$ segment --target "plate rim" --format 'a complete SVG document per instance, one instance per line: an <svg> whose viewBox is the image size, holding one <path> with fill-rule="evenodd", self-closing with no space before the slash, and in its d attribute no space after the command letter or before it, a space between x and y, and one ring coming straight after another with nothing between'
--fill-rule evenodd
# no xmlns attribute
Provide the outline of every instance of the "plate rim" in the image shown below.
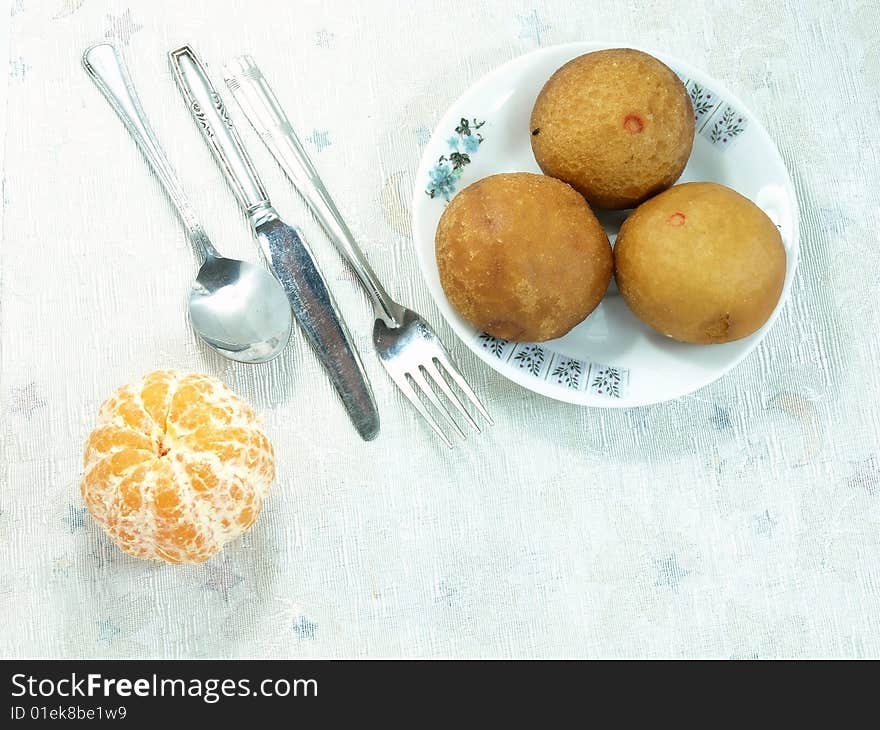
<svg viewBox="0 0 880 730"><path fill-rule="evenodd" d="M412 240L423 281L432 299L446 322L468 349L502 377L529 391L545 397L583 407L620 409L641 407L669 402L691 394L716 382L732 371L762 343L789 300L800 258L800 208L791 174L779 149L759 116L723 83L687 62L667 53L659 52L642 45L601 41L576 41L539 48L513 57L479 77L451 102L439 118L427 143L423 149L415 179L411 202L413 235ZM773 313L759 330L751 335L753 342L739 354L707 377L688 382L686 386L660 398L619 399L584 399L585 392L552 387L544 382L515 371L499 368L497 359L482 351L471 342L470 331L477 332L470 324L458 322L446 297L439 300L429 281L426 256L415 240L423 215L420 211L424 202L424 180L435 159L427 154L443 137L448 136L447 122L455 108L479 87L488 84L525 59L558 53L566 55L571 51L570 59L582 54L611 48L629 48L650 54L688 77L709 87L718 95L748 116L755 130L771 148L779 166L784 172L784 187L792 207L792 232L790 250L786 251L786 274L782 293Z"/></svg>

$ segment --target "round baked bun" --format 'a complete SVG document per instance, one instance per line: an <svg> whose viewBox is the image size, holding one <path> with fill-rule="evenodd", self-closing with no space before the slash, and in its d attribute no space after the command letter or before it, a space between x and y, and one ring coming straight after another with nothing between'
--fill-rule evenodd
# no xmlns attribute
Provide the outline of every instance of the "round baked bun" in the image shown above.
<svg viewBox="0 0 880 730"><path fill-rule="evenodd" d="M757 330L769 319L781 296L786 272L786 254L778 228L759 207L732 189L716 183L694 182L675 186L641 205L624 222L614 247L615 275L620 293L633 312L644 322L665 335L684 342L706 344L727 342L748 336Z"/></svg>
<svg viewBox="0 0 880 730"><path fill-rule="evenodd" d="M633 49L611 49L587 53L565 64L552 75L539 94L531 115L531 142L536 161L546 174L567 182L582 194L593 207L612 209L631 208L674 184L684 169L690 155L694 138L694 115L689 96L682 82L670 68L652 56Z"/></svg>
<svg viewBox="0 0 880 730"><path fill-rule="evenodd" d="M607 235L586 202L572 187L556 179L533 173L509 173L490 176L467 186L452 199L440 219L435 240L437 262L442 286L452 307L477 329L503 339L534 342L559 338L588 316L604 297L612 272L612 255Z"/></svg>

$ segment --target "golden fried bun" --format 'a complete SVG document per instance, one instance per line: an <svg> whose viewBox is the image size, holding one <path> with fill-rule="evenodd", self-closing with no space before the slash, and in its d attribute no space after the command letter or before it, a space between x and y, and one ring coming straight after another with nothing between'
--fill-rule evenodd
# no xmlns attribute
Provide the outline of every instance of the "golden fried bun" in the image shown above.
<svg viewBox="0 0 880 730"><path fill-rule="evenodd" d="M748 336L757 330L769 319L781 296L786 272L786 254L778 228L759 207L732 189L716 183L694 182L675 186L639 206L624 222L614 247L615 277L621 294L633 312L644 322L665 335L684 342L705 344L727 342Z"/></svg>
<svg viewBox="0 0 880 730"><path fill-rule="evenodd" d="M503 339L535 342L561 337L593 312L605 293L612 273L612 255L607 235L586 202L572 187L556 179L528 172L491 175L470 185L456 195L442 214L435 237L436 254L441 283L450 303L460 315L478 329Z"/></svg>
<svg viewBox="0 0 880 730"><path fill-rule="evenodd" d="M552 75L539 94L531 115L531 141L535 158L543 171L568 183L581 193L593 207L612 209L631 208L672 185L682 173L690 155L694 138L694 115L689 96L682 82L671 69L651 55L631 49L610 49L585 54L565 64Z"/></svg>

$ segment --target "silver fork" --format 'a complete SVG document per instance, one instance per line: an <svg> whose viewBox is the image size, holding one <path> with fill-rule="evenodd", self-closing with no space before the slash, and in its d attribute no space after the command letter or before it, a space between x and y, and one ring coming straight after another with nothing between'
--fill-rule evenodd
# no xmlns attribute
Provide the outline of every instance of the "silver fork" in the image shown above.
<svg viewBox="0 0 880 730"><path fill-rule="evenodd" d="M464 407L459 397L455 394L444 376L444 371L467 397L483 418L491 425L493 421L480 401L459 371L452 358L434 331L421 316L388 298L386 303L397 309L396 326L391 325L383 318L375 301L377 318L374 323L373 340L377 354L391 377L400 389L448 447L452 448L452 443L442 430L418 396L417 391L425 397L461 437L465 438L464 432L446 409L428 381L433 383L477 432L481 430L476 421Z"/></svg>
<svg viewBox="0 0 880 730"><path fill-rule="evenodd" d="M354 238L299 140L278 101L252 57L246 55L235 58L226 65L225 82L247 118L305 201L333 243L351 266L373 302L376 317L373 329L373 342L381 362L398 387L447 446L451 448L452 443L422 399L426 400L463 439L465 434L439 396L437 390L478 433L480 427L451 385L455 386L490 425L494 423L485 408L459 371L451 356L434 331L420 315L394 301L387 293L355 242Z"/></svg>

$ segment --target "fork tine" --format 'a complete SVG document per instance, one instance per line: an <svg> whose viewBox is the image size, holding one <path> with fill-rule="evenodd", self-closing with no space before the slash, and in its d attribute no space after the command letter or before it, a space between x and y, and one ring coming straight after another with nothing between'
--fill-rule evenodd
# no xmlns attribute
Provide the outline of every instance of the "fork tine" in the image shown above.
<svg viewBox="0 0 880 730"><path fill-rule="evenodd" d="M406 378L406 374L398 374L390 371L389 373L394 381L403 393L449 449L453 448L452 442L441 429L419 398Z"/></svg>
<svg viewBox="0 0 880 730"><path fill-rule="evenodd" d="M473 405L486 420L491 425L495 425L493 420L474 392L460 373L451 356L445 349L441 347L441 351L434 358L450 376L462 391L466 394Z"/></svg>
<svg viewBox="0 0 880 730"><path fill-rule="evenodd" d="M467 438L465 434L449 413L418 368L413 371L408 373L415 383L422 391L437 411L441 412L445 419L454 429L462 439Z"/></svg>
<svg viewBox="0 0 880 730"><path fill-rule="evenodd" d="M437 366L431 361L421 365L447 398L452 402L454 406L461 415L465 417L472 427L479 433L481 430L478 424L462 404L459 398L451 389Z"/></svg>

